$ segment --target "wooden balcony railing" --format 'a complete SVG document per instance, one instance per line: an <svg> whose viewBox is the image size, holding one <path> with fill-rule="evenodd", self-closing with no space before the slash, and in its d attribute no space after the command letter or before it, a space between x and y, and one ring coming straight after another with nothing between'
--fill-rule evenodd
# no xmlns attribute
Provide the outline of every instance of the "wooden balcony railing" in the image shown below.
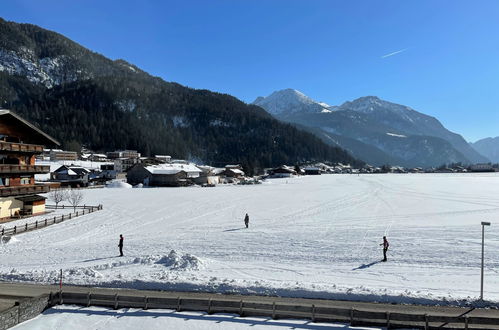
<svg viewBox="0 0 499 330"><path fill-rule="evenodd" d="M50 188L49 185L42 184L38 184L36 185L26 185L22 186L4 187L0 187L0 197L4 197L20 195L25 195L34 194L45 193L49 192Z"/></svg>
<svg viewBox="0 0 499 330"><path fill-rule="evenodd" d="M4 164L0 164L0 174L20 174L25 173L34 174L49 173L50 171L50 166L46 165L16 165Z"/></svg>
<svg viewBox="0 0 499 330"><path fill-rule="evenodd" d="M33 153L42 153L43 151L43 146L41 145L29 144L20 143L6 142L0 141L0 151L24 152Z"/></svg>

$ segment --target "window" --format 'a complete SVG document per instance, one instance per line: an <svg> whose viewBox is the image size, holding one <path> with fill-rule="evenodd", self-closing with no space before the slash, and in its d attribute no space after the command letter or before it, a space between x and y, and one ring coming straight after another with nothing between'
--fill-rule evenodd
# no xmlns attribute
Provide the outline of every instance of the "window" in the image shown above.
<svg viewBox="0 0 499 330"><path fill-rule="evenodd" d="M32 178L28 177L21 177L20 184L23 185L29 185L31 180L30 179Z"/></svg>
<svg viewBox="0 0 499 330"><path fill-rule="evenodd" d="M9 186L10 182L9 178L5 177L0 177L0 186Z"/></svg>

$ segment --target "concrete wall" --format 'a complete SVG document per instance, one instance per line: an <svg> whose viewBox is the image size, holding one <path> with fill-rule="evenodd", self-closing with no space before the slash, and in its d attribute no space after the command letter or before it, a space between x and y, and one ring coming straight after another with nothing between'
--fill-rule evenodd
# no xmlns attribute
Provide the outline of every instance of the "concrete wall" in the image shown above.
<svg viewBox="0 0 499 330"><path fill-rule="evenodd" d="M13 327L18 324L19 307L17 305L6 310L0 312L0 330L5 330L10 328Z"/></svg>
<svg viewBox="0 0 499 330"><path fill-rule="evenodd" d="M37 316L43 312L48 307L49 303L49 296L45 294L39 297L23 299L18 302L16 302L16 306L10 308L4 311L0 311L0 330L5 330L25 321L29 320Z"/></svg>
<svg viewBox="0 0 499 330"><path fill-rule="evenodd" d="M44 310L48 308L49 304L49 296L45 294L41 296L33 298L24 299L19 302L19 323L24 322L33 318L41 314Z"/></svg>
<svg viewBox="0 0 499 330"><path fill-rule="evenodd" d="M33 205L32 210L32 215L41 214L45 212L45 203L38 205Z"/></svg>

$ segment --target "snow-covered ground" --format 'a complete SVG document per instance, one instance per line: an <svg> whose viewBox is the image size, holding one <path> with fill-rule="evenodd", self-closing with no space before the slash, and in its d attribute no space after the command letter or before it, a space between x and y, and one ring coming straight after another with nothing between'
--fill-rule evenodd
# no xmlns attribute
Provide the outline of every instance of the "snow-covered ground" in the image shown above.
<svg viewBox="0 0 499 330"><path fill-rule="evenodd" d="M205 313L191 312L184 312L178 313L172 310L157 310L125 309L117 310L95 307L86 308L74 306L66 306L62 305L48 310L36 318L11 328L17 330L30 329L45 330L60 329L83 330L91 329L100 330L111 330L144 329L153 330L158 329L195 330L232 329L236 330L243 329L283 329L347 329L382 329L380 328L350 327L344 324L322 323L312 323L307 320L273 320L269 318L248 317L242 318L232 314L217 314L209 315Z"/></svg>
<svg viewBox="0 0 499 330"><path fill-rule="evenodd" d="M184 188L96 189L86 190L84 204L104 204L104 210L40 230L19 235L12 241L1 246L0 280L51 283L57 282L59 269L63 268L65 284L156 289L193 290L306 297L428 303L447 301L461 304L478 297L480 284L481 221L491 221L493 226L486 228L486 254L485 299L499 303L499 221L499 174L483 174L345 175L329 175L269 180L266 184L250 186L220 186L213 188ZM389 261L382 263L381 241L384 234L390 242ZM125 257L117 258L119 233L125 236ZM244 228L243 220L245 212L250 214L250 228Z"/></svg>

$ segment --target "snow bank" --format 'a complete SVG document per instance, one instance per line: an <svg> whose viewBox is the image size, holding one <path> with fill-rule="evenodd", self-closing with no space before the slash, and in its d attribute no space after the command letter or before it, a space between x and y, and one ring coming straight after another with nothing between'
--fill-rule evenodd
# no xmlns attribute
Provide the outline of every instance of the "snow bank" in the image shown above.
<svg viewBox="0 0 499 330"><path fill-rule="evenodd" d="M119 181L112 181L106 185L106 188L124 188L129 189L127 188L132 188L132 185L129 184L125 182Z"/></svg>
<svg viewBox="0 0 499 330"><path fill-rule="evenodd" d="M175 270L199 269L202 263L200 259L190 254L180 255L173 249L168 256L164 256L155 262L156 264L160 264Z"/></svg>

